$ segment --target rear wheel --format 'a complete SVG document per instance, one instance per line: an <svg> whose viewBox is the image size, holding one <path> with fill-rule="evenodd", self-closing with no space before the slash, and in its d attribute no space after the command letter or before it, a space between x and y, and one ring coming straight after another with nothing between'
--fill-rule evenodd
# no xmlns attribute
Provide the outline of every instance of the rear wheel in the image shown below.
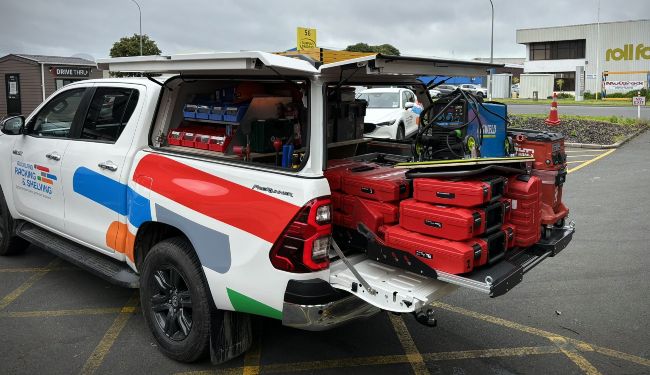
<svg viewBox="0 0 650 375"><path fill-rule="evenodd" d="M191 245L185 238L175 237L156 244L146 256L142 270L140 295L143 314L148 325L162 352L170 358L184 362L192 362L201 358L207 353L210 334L211 299L199 261Z"/></svg>
<svg viewBox="0 0 650 375"><path fill-rule="evenodd" d="M3 256L15 254L22 252L29 246L29 242L15 235L13 231L13 219L6 203L2 190L0 188L0 256Z"/></svg>

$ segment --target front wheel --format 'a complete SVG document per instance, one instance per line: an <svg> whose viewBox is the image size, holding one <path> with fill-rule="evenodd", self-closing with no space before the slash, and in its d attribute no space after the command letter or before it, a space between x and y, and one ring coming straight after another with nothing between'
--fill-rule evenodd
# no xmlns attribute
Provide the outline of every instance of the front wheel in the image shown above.
<svg viewBox="0 0 650 375"><path fill-rule="evenodd" d="M15 235L13 230L14 222L4 197L2 190L0 188L0 256L5 256L20 253L24 251L29 246L29 242Z"/></svg>
<svg viewBox="0 0 650 375"><path fill-rule="evenodd" d="M146 256L142 270L140 296L143 315L162 352L170 358L184 362L193 362L206 355L209 347L210 329L211 299L199 261L191 245L185 238L178 237L165 240L155 245Z"/></svg>

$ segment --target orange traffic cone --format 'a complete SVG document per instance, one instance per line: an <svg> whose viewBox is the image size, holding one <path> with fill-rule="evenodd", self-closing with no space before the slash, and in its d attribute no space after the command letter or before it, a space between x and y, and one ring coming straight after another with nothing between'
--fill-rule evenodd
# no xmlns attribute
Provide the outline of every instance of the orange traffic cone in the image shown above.
<svg viewBox="0 0 650 375"><path fill-rule="evenodd" d="M559 125L561 122L559 118L559 116L557 108L557 95L558 94L554 93L548 118L544 120L547 125Z"/></svg>

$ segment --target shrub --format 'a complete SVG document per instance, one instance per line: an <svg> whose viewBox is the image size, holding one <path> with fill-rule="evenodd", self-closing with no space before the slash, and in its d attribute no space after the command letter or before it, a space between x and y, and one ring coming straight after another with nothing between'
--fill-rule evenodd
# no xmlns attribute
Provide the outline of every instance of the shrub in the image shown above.
<svg viewBox="0 0 650 375"><path fill-rule="evenodd" d="M563 93L559 93L557 96L558 99L573 99L575 98L574 95L570 95L572 94L561 92Z"/></svg>
<svg viewBox="0 0 650 375"><path fill-rule="evenodd" d="M614 115L613 115L609 118L609 122L614 123L618 123L618 117Z"/></svg>

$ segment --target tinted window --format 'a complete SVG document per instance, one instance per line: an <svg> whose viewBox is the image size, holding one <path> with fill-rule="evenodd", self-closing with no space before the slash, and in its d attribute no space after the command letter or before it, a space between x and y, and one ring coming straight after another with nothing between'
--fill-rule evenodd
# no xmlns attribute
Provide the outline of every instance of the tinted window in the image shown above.
<svg viewBox="0 0 650 375"><path fill-rule="evenodd" d="M398 92L367 92L359 95L359 99L366 100L368 103L368 108L399 108L400 97Z"/></svg>
<svg viewBox="0 0 650 375"><path fill-rule="evenodd" d="M46 104L41 110L35 118L32 134L40 136L53 137L59 137L64 138L69 136L71 126L85 90L83 88L66 91L58 95Z"/></svg>
<svg viewBox="0 0 650 375"><path fill-rule="evenodd" d="M96 90L92 100L82 129L81 138L101 141L116 142L131 116L137 103L138 97L138 91L133 89L110 87L101 87Z"/></svg>

